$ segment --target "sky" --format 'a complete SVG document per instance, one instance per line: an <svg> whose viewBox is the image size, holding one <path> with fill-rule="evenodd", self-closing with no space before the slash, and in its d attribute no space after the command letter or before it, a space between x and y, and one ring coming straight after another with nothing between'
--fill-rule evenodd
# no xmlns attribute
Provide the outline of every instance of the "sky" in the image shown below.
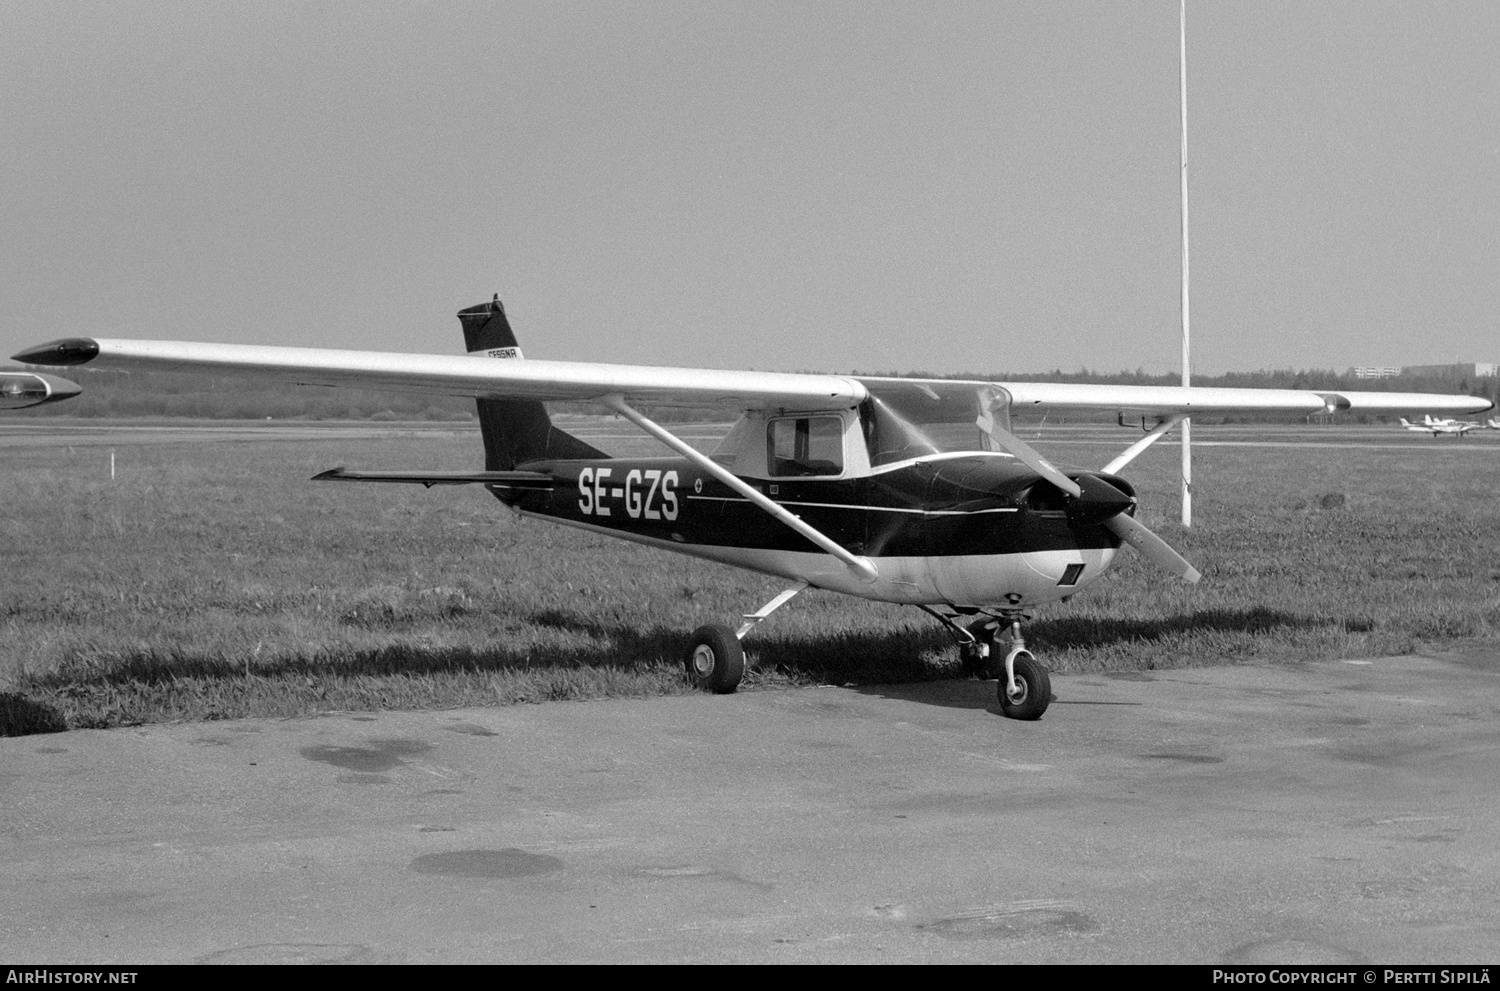
<svg viewBox="0 0 1500 991"><path fill-rule="evenodd" d="M602 2L85 2L10 0L0 13L0 358L58 336L132 337L460 354L458 309L501 294L527 357L703 367L882 372L1177 371L1180 359L1180 139L1177 0L1001 2ZM1500 5L1486 0L1196 0L1187 8L1192 362L1199 373L1500 360Z"/></svg>

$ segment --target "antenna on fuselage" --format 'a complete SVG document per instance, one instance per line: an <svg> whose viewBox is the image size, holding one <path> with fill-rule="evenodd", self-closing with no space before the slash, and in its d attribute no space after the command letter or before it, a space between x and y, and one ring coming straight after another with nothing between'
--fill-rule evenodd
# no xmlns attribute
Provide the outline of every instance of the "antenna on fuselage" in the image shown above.
<svg viewBox="0 0 1500 991"><path fill-rule="evenodd" d="M1184 388L1190 387L1189 284L1187 124L1186 25L1186 0L1181 0L1180 15L1180 95L1181 117L1181 222L1182 246L1181 324L1182 328L1181 381ZM1191 459L1190 418L1181 420L1181 520L1183 527L1191 526Z"/></svg>

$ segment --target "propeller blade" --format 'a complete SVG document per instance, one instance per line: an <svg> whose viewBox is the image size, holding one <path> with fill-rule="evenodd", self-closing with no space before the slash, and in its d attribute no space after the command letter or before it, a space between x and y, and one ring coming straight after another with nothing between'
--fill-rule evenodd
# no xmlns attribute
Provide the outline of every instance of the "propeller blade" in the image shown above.
<svg viewBox="0 0 1500 991"><path fill-rule="evenodd" d="M1104 521L1104 525L1157 566L1178 576L1190 584L1196 584L1202 575L1169 545L1140 522L1128 515L1121 513Z"/></svg>
<svg viewBox="0 0 1500 991"><path fill-rule="evenodd" d="M985 431L1000 448L1014 456L1050 483L1076 499L1083 493L1078 483L1069 478L1044 458L1041 454L1011 433L996 425L990 425Z"/></svg>

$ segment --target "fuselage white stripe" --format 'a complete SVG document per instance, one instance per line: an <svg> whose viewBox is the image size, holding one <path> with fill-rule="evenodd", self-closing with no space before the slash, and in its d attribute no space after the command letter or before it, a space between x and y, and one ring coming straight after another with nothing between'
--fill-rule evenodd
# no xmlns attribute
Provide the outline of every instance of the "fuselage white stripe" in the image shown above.
<svg viewBox="0 0 1500 991"><path fill-rule="evenodd" d="M926 515L974 515L988 513L1011 513L1020 511L1018 507L999 507L981 510L928 510L909 508L793 501L778 501L778 504L788 508L807 507L892 512ZM724 497L693 495L686 496L688 500L729 502L749 504L749 500L737 497Z"/></svg>

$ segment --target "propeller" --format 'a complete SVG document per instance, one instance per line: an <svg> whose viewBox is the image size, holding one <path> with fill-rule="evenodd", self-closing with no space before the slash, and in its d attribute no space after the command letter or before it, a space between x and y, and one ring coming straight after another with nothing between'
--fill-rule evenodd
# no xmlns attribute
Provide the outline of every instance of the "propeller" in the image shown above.
<svg viewBox="0 0 1500 991"><path fill-rule="evenodd" d="M1136 501L1101 479L1088 475L1076 480L1068 477L1033 448L992 420L978 424L1000 448L1015 457L1068 496L1068 512L1071 519L1104 525L1154 564L1191 584L1198 583L1202 575L1166 542L1126 512Z"/></svg>
<svg viewBox="0 0 1500 991"><path fill-rule="evenodd" d="M1196 584L1201 578L1200 572L1161 538L1133 517L1120 513L1104 521L1104 525L1157 566L1176 575L1189 584Z"/></svg>

